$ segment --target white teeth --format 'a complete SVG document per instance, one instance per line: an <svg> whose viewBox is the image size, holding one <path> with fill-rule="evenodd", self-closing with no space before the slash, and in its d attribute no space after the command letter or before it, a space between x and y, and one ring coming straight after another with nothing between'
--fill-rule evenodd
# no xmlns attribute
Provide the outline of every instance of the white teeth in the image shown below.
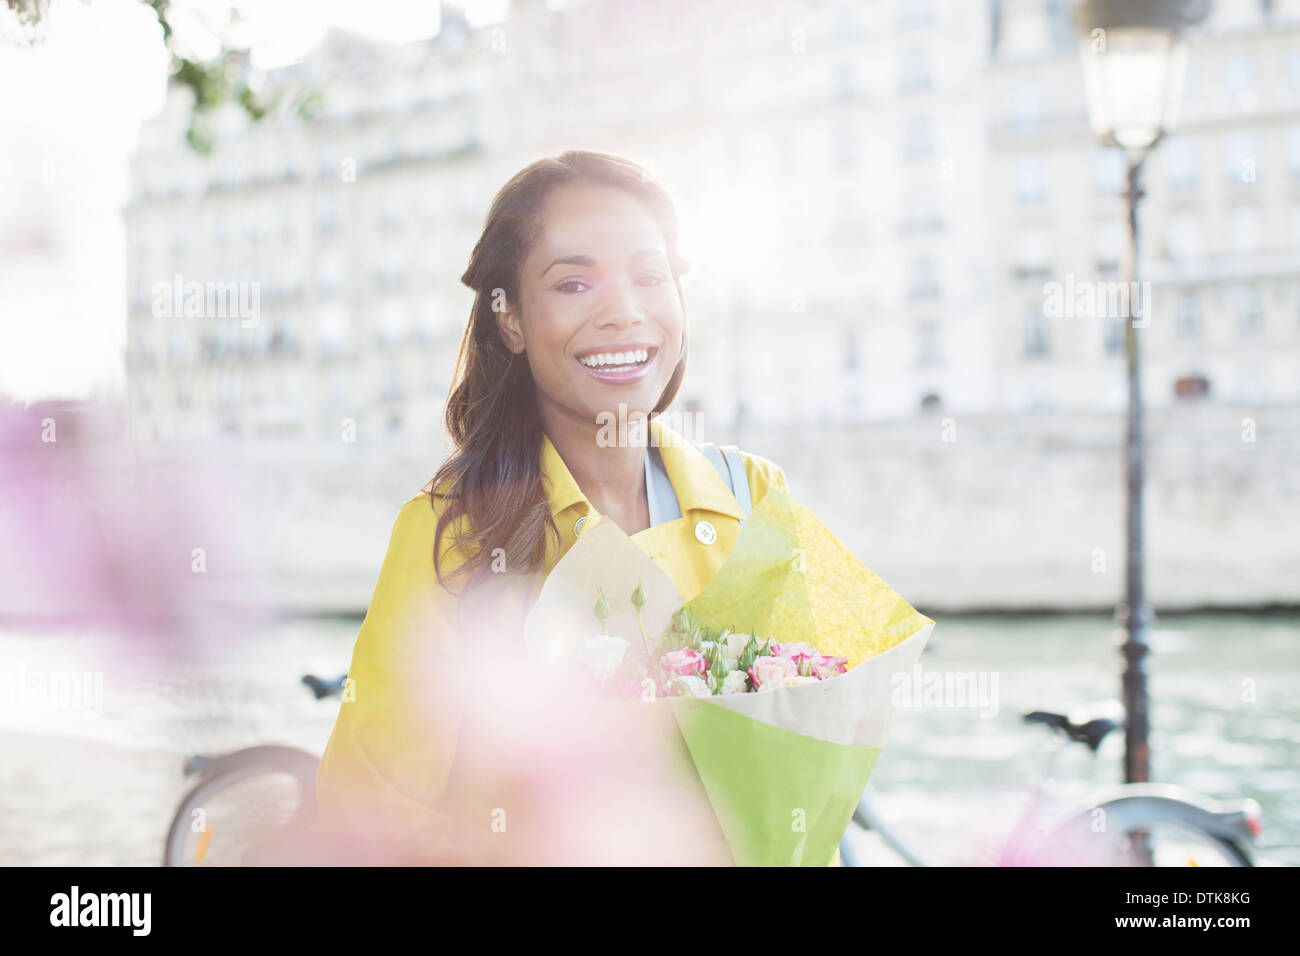
<svg viewBox="0 0 1300 956"><path fill-rule="evenodd" d="M633 351L610 353L602 353L595 355L583 357L578 361L589 367L618 366L639 364L645 362L648 358L649 354L647 349L638 349Z"/></svg>

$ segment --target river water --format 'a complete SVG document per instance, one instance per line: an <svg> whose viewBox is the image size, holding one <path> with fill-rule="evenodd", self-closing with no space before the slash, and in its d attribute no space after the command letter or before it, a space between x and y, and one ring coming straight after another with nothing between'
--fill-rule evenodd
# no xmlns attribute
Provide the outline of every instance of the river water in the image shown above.
<svg viewBox="0 0 1300 956"><path fill-rule="evenodd" d="M117 641L82 633L39 633L10 627L0 633L0 864L147 865L158 862L170 816L187 787L180 770L184 755L279 741L319 753L329 735L338 704L316 702L298 681L304 672L333 677L345 670L360 622L350 618L279 620L201 655L143 657ZM918 700L896 712L892 736L871 781L880 807L933 863L985 863L1012 825L1045 754L1050 732L1019 719L1025 709L1065 711L1119 694L1121 663L1114 626L1106 616L941 617L917 674L968 675L974 695ZM1157 622L1150 659L1152 779L1184 785L1214 798L1254 797L1264 809L1260 855L1274 862L1300 865L1300 613L1167 615ZM1095 756L1078 744L1062 751L1053 797L1064 804L1121 779L1123 735L1114 733Z"/></svg>

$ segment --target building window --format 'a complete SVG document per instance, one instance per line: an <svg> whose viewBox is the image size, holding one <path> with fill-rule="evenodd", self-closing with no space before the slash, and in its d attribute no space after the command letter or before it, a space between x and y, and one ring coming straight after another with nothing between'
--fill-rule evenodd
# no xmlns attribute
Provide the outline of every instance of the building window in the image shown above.
<svg viewBox="0 0 1300 956"><path fill-rule="evenodd" d="M857 0L842 0L836 5L835 18L835 29L837 34L842 37L855 37L861 35L862 27Z"/></svg>
<svg viewBox="0 0 1300 956"><path fill-rule="evenodd" d="M343 169L342 164L344 157L342 144L331 142L320 147L315 156L317 178L324 180L333 179L337 180L341 179ZM337 99L337 96L332 95L332 99Z"/></svg>
<svg viewBox="0 0 1300 956"><path fill-rule="evenodd" d="M1126 343L1128 320L1126 316L1106 315L1104 321L1104 350L1107 355L1114 355L1123 353L1126 349Z"/></svg>
<svg viewBox="0 0 1300 956"><path fill-rule="evenodd" d="M347 270L347 258L345 252L340 248L331 248L324 251L320 256L317 262L317 281L321 293L328 295L337 293L342 289Z"/></svg>
<svg viewBox="0 0 1300 956"><path fill-rule="evenodd" d="M1031 131L1041 126L1042 116L1041 100L1037 90L1031 87L1018 87L1012 93L1010 101L1010 116L1012 128L1022 132Z"/></svg>
<svg viewBox="0 0 1300 956"><path fill-rule="evenodd" d="M1068 0L1048 0L1046 7L1047 30L1052 50L1057 53L1073 53L1077 50L1078 36L1069 8L1073 4Z"/></svg>
<svg viewBox="0 0 1300 956"><path fill-rule="evenodd" d="M845 334L844 349L844 370L850 372L855 371L859 368L858 349L858 337L855 331L850 330Z"/></svg>
<svg viewBox="0 0 1300 956"><path fill-rule="evenodd" d="M1040 229L1025 229L1020 231L1017 238L1016 261L1014 275L1019 280L1032 280L1045 279L1051 276L1052 270L1049 239L1047 233Z"/></svg>
<svg viewBox="0 0 1300 956"><path fill-rule="evenodd" d="M1030 357L1047 357L1050 353L1050 330L1048 320L1040 306L1034 306L1027 310L1024 318L1025 340L1025 356Z"/></svg>
<svg viewBox="0 0 1300 956"><path fill-rule="evenodd" d="M1106 147L1096 147L1093 152L1092 175L1093 194L1104 196L1118 195L1124 188L1126 171L1124 157L1120 150Z"/></svg>
<svg viewBox="0 0 1300 956"><path fill-rule="evenodd" d="M1163 157L1167 187L1173 192L1184 192L1194 189L1198 181L1197 158L1197 151L1192 141L1180 138L1174 138L1165 143L1160 150Z"/></svg>
<svg viewBox="0 0 1300 956"><path fill-rule="evenodd" d="M347 377L343 368L337 365L330 368L326 375L326 405L331 408L337 408L345 404L349 399Z"/></svg>
<svg viewBox="0 0 1300 956"><path fill-rule="evenodd" d="M318 318L318 346L321 355L339 355L348 347L351 336L351 319L347 306L341 303L329 303L320 307Z"/></svg>
<svg viewBox="0 0 1300 956"><path fill-rule="evenodd" d="M436 342L444 332L443 310L440 301L432 296L421 299L418 308L418 326L417 335L421 342L428 343Z"/></svg>
<svg viewBox="0 0 1300 956"><path fill-rule="evenodd" d="M380 399L385 402L401 402L405 397L399 366L393 362L389 362L384 366L383 381Z"/></svg>
<svg viewBox="0 0 1300 956"><path fill-rule="evenodd" d="M903 229L921 231L942 227L943 222L938 203L933 189L928 186L923 187L911 187L904 198L905 205L902 223Z"/></svg>
<svg viewBox="0 0 1300 956"><path fill-rule="evenodd" d="M390 297L383 300L380 307L377 340L377 344L382 347L394 347L403 344L405 339L407 323L405 304L400 298Z"/></svg>
<svg viewBox="0 0 1300 956"><path fill-rule="evenodd" d="M1232 252L1240 254L1249 254L1254 252L1258 249L1259 227L1259 215L1254 209L1237 209L1232 212L1230 221L1231 241Z"/></svg>
<svg viewBox="0 0 1300 956"><path fill-rule="evenodd" d="M856 168L858 160L858 147L857 134L854 127L846 123L838 126L835 135L835 153L837 167L841 170L851 170Z"/></svg>
<svg viewBox="0 0 1300 956"><path fill-rule="evenodd" d="M909 93L927 91L931 89L931 76L928 56L923 49L912 49L905 52L902 59L901 80L900 87L902 92Z"/></svg>
<svg viewBox="0 0 1300 956"><path fill-rule="evenodd" d="M931 25L933 18L932 5L931 0L900 0L899 11L899 27L921 27Z"/></svg>
<svg viewBox="0 0 1300 956"><path fill-rule="evenodd" d="M276 353L297 353L299 346L295 325L294 314L292 310L286 310L279 315L278 320L267 344L269 351Z"/></svg>
<svg viewBox="0 0 1300 956"><path fill-rule="evenodd" d="M1018 203L1029 204L1041 202L1045 199L1045 176L1043 158L1036 154L1024 154L1016 157L1014 164L1015 184L1015 193Z"/></svg>
<svg viewBox="0 0 1300 956"><path fill-rule="evenodd" d="M856 77L851 63L839 63L834 66L834 79L835 99L840 102L849 102L856 98Z"/></svg>
<svg viewBox="0 0 1300 956"><path fill-rule="evenodd" d="M1230 96L1235 97L1245 96L1254 92L1254 77L1252 60L1246 56L1231 56L1224 61L1224 79L1225 89Z"/></svg>
<svg viewBox="0 0 1300 956"><path fill-rule="evenodd" d="M1243 336L1254 336L1260 334L1263 330L1262 299L1260 291L1257 287L1247 287L1239 291L1237 298L1237 306L1236 310L1239 334Z"/></svg>
<svg viewBox="0 0 1300 956"><path fill-rule="evenodd" d="M1166 231L1165 246L1168 258L1173 261L1190 261L1202 256L1202 246L1200 217L1194 213L1186 212L1171 216L1169 226Z"/></svg>
<svg viewBox="0 0 1300 956"><path fill-rule="evenodd" d="M907 118L904 127L904 154L906 159L918 159L933 156L933 143L931 122L929 117L925 115L915 115Z"/></svg>
<svg viewBox="0 0 1300 956"><path fill-rule="evenodd" d="M923 322L917 328L917 343L916 364L921 365L933 365L940 364L942 360L940 345L940 329L937 323L931 322Z"/></svg>
<svg viewBox="0 0 1300 956"><path fill-rule="evenodd" d="M908 273L908 295L912 300L939 298L940 290L937 264L932 256L923 254L913 257L909 264Z"/></svg>
<svg viewBox="0 0 1300 956"><path fill-rule="evenodd" d="M1227 136L1224 142L1225 171L1230 182L1238 184L1251 184L1257 181L1260 172L1258 159L1259 155L1258 140L1254 130L1238 130Z"/></svg>
<svg viewBox="0 0 1300 956"><path fill-rule="evenodd" d="M1200 340L1203 335L1203 322L1199 300L1196 294L1188 292L1181 295L1177 301L1176 324L1178 338L1186 340Z"/></svg>
<svg viewBox="0 0 1300 956"><path fill-rule="evenodd" d="M1099 276L1118 275L1121 258L1125 254L1126 244L1125 231L1119 223L1111 221L1103 224L1097 228L1095 235L1095 263L1096 271Z"/></svg>
<svg viewBox="0 0 1300 956"><path fill-rule="evenodd" d="M330 236L337 232L339 225L339 204L336 197L331 193L326 193L319 199L316 211L316 225L318 234L322 236Z"/></svg>

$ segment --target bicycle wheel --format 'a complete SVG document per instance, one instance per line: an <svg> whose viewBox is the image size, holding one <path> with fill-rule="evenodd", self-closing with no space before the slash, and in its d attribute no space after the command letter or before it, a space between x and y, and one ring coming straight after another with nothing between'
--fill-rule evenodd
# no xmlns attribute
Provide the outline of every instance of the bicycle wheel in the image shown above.
<svg viewBox="0 0 1300 956"><path fill-rule="evenodd" d="M315 756L288 748L257 748L221 757L209 774L182 799L169 828L164 855L164 866L246 866L248 854L273 843L287 829L315 814Z"/></svg>
<svg viewBox="0 0 1300 956"><path fill-rule="evenodd" d="M1252 866L1252 861L1242 844L1225 830L1219 821L1191 803L1162 797L1124 797L1099 803L1072 817L1049 833L1035 851L1036 862L1062 865L1119 867L1134 866Z"/></svg>
<svg viewBox="0 0 1300 956"><path fill-rule="evenodd" d="M1250 858L1234 841L1203 832L1193 826L1163 823L1156 823L1144 828L1135 828L1124 834L1114 847L1117 866L1145 866L1168 867L1191 866L1252 866Z"/></svg>

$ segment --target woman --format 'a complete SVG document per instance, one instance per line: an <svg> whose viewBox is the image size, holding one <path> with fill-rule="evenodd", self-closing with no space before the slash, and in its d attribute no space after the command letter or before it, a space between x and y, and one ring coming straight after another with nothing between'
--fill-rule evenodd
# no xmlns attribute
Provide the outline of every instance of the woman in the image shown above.
<svg viewBox="0 0 1300 956"><path fill-rule="evenodd" d="M324 823L382 819L420 846L434 846L452 822L440 803L447 789L457 744L457 714L438 703L451 698L437 663L470 638L463 626L473 602L518 624L546 575L587 526L611 520L662 567L688 600L711 579L735 543L743 513L727 483L701 451L652 416L649 443L609 443L609 416L656 415L671 406L685 373L687 350L675 211L664 190L633 162L597 152L572 151L525 167L496 195L462 281L477 293L445 416L454 451L427 486L401 507L349 670L350 686L319 768L317 798ZM678 503L670 519L652 525L647 479L653 466L666 472ZM745 471L753 503L786 477L772 462L745 453Z"/></svg>

